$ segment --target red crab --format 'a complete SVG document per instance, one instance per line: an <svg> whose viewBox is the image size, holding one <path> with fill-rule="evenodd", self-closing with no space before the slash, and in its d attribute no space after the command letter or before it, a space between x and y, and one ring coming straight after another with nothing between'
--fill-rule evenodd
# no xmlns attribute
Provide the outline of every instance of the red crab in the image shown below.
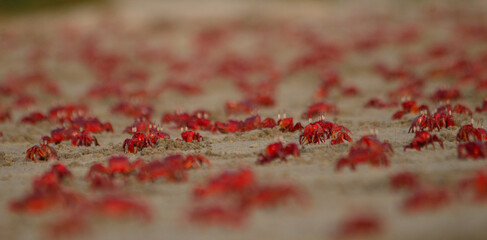
<svg viewBox="0 0 487 240"><path fill-rule="evenodd" d="M296 158L299 154L299 150L297 145L293 143L287 144L288 145L283 145L283 143L279 141L280 142L273 143L267 146L265 152L266 153L260 153L256 162L258 164L265 164L269 163L275 159L278 158L285 162L287 161L286 156L288 155L292 155Z"/></svg>
<svg viewBox="0 0 487 240"><path fill-rule="evenodd" d="M473 124L469 124L461 127L458 132L456 138L459 141L467 141L467 142L471 140L479 141L483 141L487 140L487 130L481 127L477 128L473 127Z"/></svg>
<svg viewBox="0 0 487 240"><path fill-rule="evenodd" d="M87 107L83 105L64 105L60 106L54 107L49 110L48 117L51 121L56 121L61 123L68 122L72 122L72 120L78 117L80 117L85 116L88 111Z"/></svg>
<svg viewBox="0 0 487 240"><path fill-rule="evenodd" d="M194 198L202 198L210 196L217 195L233 193L240 193L255 184L255 175L251 170L247 169L242 169L235 171L226 171L217 176L210 179L205 186L198 186L194 189L193 194Z"/></svg>
<svg viewBox="0 0 487 240"><path fill-rule="evenodd" d="M338 160L336 164L336 170L339 171L344 167L349 166L352 170L356 170L356 165L361 164L365 164L367 163L373 166L389 166L389 157L393 152L391 145L387 142L382 142L378 139L376 135L365 135L351 146L348 155Z"/></svg>
<svg viewBox="0 0 487 240"><path fill-rule="evenodd" d="M155 127L154 125L152 126L151 126L148 133L147 132L147 136L151 141L151 142L155 144L159 139L170 139L170 135L168 133L164 132L162 127Z"/></svg>
<svg viewBox="0 0 487 240"><path fill-rule="evenodd" d="M413 132L421 130L421 131L427 129L427 131L439 130L443 128L447 128L451 126L455 126L451 112L446 113L444 112L437 112L433 114L423 114L419 115L415 118L412 121L411 126L408 132Z"/></svg>
<svg viewBox="0 0 487 240"><path fill-rule="evenodd" d="M478 113L481 113L487 111L487 99L484 99L482 103L482 106L474 108L476 109L474 110Z"/></svg>
<svg viewBox="0 0 487 240"><path fill-rule="evenodd" d="M77 118L72 122L72 126L76 129L83 129L88 132L99 133L104 131L109 132L113 132L113 128L110 122L103 123L101 122L96 118Z"/></svg>
<svg viewBox="0 0 487 240"><path fill-rule="evenodd" d="M55 160L59 160L59 159L56 152L53 148L48 145L46 141L45 141L39 145L36 145L30 148L26 151L26 160L31 160L35 162L39 160L49 160L53 159Z"/></svg>
<svg viewBox="0 0 487 240"><path fill-rule="evenodd" d="M345 139L350 142L352 141L352 138L348 135L352 133L345 127L341 125L334 123L326 121L324 119L319 121L308 124L305 128L303 134L300 135L299 140L301 145L305 143L311 144L315 144L324 143L327 139L331 139L331 145L343 143Z"/></svg>
<svg viewBox="0 0 487 240"><path fill-rule="evenodd" d="M149 130L155 126L155 124L149 120L145 118L139 118L135 120L135 122L131 125L126 127L123 132L126 133L144 132L144 133L149 131Z"/></svg>
<svg viewBox="0 0 487 240"><path fill-rule="evenodd" d="M91 136L91 135L89 132L82 130L81 131L73 137L71 144L73 146L86 146L88 147L92 145L93 143L95 146L99 146L99 144L96 138L96 137Z"/></svg>
<svg viewBox="0 0 487 240"><path fill-rule="evenodd" d="M92 201L90 205L93 212L97 214L101 214L105 216L115 217L119 218L122 217L133 216L141 218L142 220L149 221L151 220L152 216L151 212L148 206L145 202L124 196L111 195L107 195L99 199Z"/></svg>
<svg viewBox="0 0 487 240"><path fill-rule="evenodd" d="M277 124L282 132L291 132L300 131L304 129L304 127L299 123L294 124L293 119L294 118L286 118L285 114L283 119L280 118L280 114L278 117L278 120Z"/></svg>
<svg viewBox="0 0 487 240"><path fill-rule="evenodd" d="M46 120L48 118L45 115L40 112L33 112L28 115L22 118L21 122L23 123L27 123L34 124L38 123L38 122Z"/></svg>
<svg viewBox="0 0 487 240"><path fill-rule="evenodd" d="M415 212L428 210L435 209L442 207L450 202L450 196L447 190L441 189L418 189L405 199L402 206L403 210L409 212Z"/></svg>
<svg viewBox="0 0 487 240"><path fill-rule="evenodd" d="M181 155L173 155L168 157L179 158L181 158L183 163L183 167L186 169L194 168L198 168L203 165L203 163L207 165L207 166L211 166L210 161L205 157L201 155L187 155L185 158Z"/></svg>
<svg viewBox="0 0 487 240"><path fill-rule="evenodd" d="M441 88L434 92L430 98L431 98L431 100L439 102L440 101L445 101L450 100L450 101L459 99L460 97L461 99L461 95L459 90L455 88Z"/></svg>
<svg viewBox="0 0 487 240"><path fill-rule="evenodd" d="M408 145L404 147L404 151L409 148L413 148L421 152L421 148L427 146L428 144L432 144L433 145L433 149L435 148L434 143L434 142L438 142L440 144L441 148L444 148L443 144L443 140L439 139L437 135L433 135L426 131L416 131L415 136L411 143Z"/></svg>
<svg viewBox="0 0 487 240"><path fill-rule="evenodd" d="M138 158L135 162L131 163L130 164L129 158L125 156L113 156L108 159L108 166L106 167L100 164L93 164L90 169L90 170L87 175L87 178L91 178L92 174L96 172L99 172L111 175L113 175L117 173L124 174L129 174L136 171L143 164L143 160Z"/></svg>
<svg viewBox="0 0 487 240"><path fill-rule="evenodd" d="M446 104L446 105L439 106L436 110L436 112L442 112L449 113L449 112L461 114L467 114L471 117L473 115L473 111L469 108L465 106L460 104L456 104L454 107L450 104Z"/></svg>
<svg viewBox="0 0 487 240"><path fill-rule="evenodd" d="M138 118L147 118L149 119L152 115L153 111L153 107L149 105L141 103L131 103L123 101L112 107L111 111L114 113L124 114L124 115L133 117Z"/></svg>
<svg viewBox="0 0 487 240"><path fill-rule="evenodd" d="M402 110L400 110L393 114L392 118L393 120L400 119L404 116L403 115L410 113L413 114L423 111L429 112L429 110L427 106L425 105L418 106L418 104L413 100L406 100L408 101L403 101L401 104Z"/></svg>
<svg viewBox="0 0 487 240"><path fill-rule="evenodd" d="M149 137L147 137L144 133L138 132L137 132L130 138L125 140L122 147L124 151L127 151L131 153L136 153L144 148L149 146L153 148L154 144Z"/></svg>
<svg viewBox="0 0 487 240"><path fill-rule="evenodd" d="M304 113L302 114L302 118L305 119L314 118L312 117L320 116L326 113L329 114L338 114L338 111L336 106L331 104L329 104L322 102L318 102L308 107L308 110Z"/></svg>
<svg viewBox="0 0 487 240"><path fill-rule="evenodd" d="M194 140L199 142L203 140L203 138L199 133L191 131L183 131L181 134L182 140L186 141L187 142L192 142Z"/></svg>
<svg viewBox="0 0 487 240"><path fill-rule="evenodd" d="M487 144L486 142L474 141L475 142L471 142L463 143L459 144L457 148L459 158L464 158L483 159L487 157Z"/></svg>
<svg viewBox="0 0 487 240"><path fill-rule="evenodd" d="M413 190L418 188L419 186L419 182L416 174L412 173L413 172L403 171L405 172L400 172L395 174L391 176L389 180L390 184L391 187L396 190L400 189L404 189Z"/></svg>
<svg viewBox="0 0 487 240"><path fill-rule="evenodd" d="M334 236L338 239L344 239L361 237L372 236L380 234L383 230L383 223L381 219L375 214L369 213L356 213L348 217L343 221L340 224Z"/></svg>
<svg viewBox="0 0 487 240"><path fill-rule="evenodd" d="M152 181L161 178L165 178L169 181L174 181L179 182L187 180L187 175L185 167L184 158L178 156L171 156L167 157L162 160L154 160L148 163L142 165L137 175L137 179L142 182L147 180Z"/></svg>
<svg viewBox="0 0 487 240"><path fill-rule="evenodd" d="M58 144L63 141L70 140L74 139L75 136L79 134L79 131L72 128L67 128L69 129L63 128L58 128L51 131L51 135L50 137L46 136L43 137L43 140L45 140L50 143L53 143Z"/></svg>
<svg viewBox="0 0 487 240"><path fill-rule="evenodd" d="M397 102L395 101L385 102L379 98L371 98L364 106L364 107L369 108L378 108L380 109L393 107L397 106Z"/></svg>
<svg viewBox="0 0 487 240"><path fill-rule="evenodd" d="M176 128L184 128L186 127L193 130L198 130L202 129L205 130L209 128L211 124L210 120L208 118L210 115L208 111L204 110L196 110L191 114L179 111L175 111L174 113L167 113L163 115L162 120L163 123L168 123L173 122L176 124Z"/></svg>

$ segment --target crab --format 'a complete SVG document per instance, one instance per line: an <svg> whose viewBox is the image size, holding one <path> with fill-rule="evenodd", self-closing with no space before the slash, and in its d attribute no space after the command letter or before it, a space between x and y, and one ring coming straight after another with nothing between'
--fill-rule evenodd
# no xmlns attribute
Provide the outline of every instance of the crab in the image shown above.
<svg viewBox="0 0 487 240"><path fill-rule="evenodd" d="M109 132L113 132L113 128L110 122L103 123L101 122L96 118L82 118L80 117L75 119L72 123L72 127L76 129L83 129L88 132L99 133L104 131Z"/></svg>
<svg viewBox="0 0 487 240"><path fill-rule="evenodd" d="M92 135L88 132L82 129L81 130L81 131L72 138L71 145L74 146L86 146L88 147L92 145L93 143L95 146L99 146L99 144L96 138L97 137L90 136Z"/></svg>
<svg viewBox="0 0 487 240"><path fill-rule="evenodd" d="M187 181L186 167L191 164L189 163L185 165L184 158L180 157L169 156L161 160L154 160L141 166L139 171L137 175L137 178L140 182L149 181L147 180L154 181L160 178L165 178L169 181L174 181L178 182Z"/></svg>
<svg viewBox="0 0 487 240"><path fill-rule="evenodd" d="M47 118L43 113L39 112L33 112L28 115L22 118L21 121L23 123L35 124L42 121L46 120Z"/></svg>
<svg viewBox="0 0 487 240"><path fill-rule="evenodd" d="M205 130L209 128L211 124L210 120L208 118L210 115L208 111L204 110L196 110L191 114L179 111L175 111L174 113L167 113L163 115L162 120L163 123L168 123L173 122L176 124L176 128L184 128L186 127L192 130Z"/></svg>
<svg viewBox="0 0 487 240"><path fill-rule="evenodd" d="M149 131L149 130L155 126L155 124L149 120L145 118L139 118L135 120L135 122L131 125L126 127L123 132L126 133L144 132L144 133Z"/></svg>
<svg viewBox="0 0 487 240"><path fill-rule="evenodd" d="M372 98L363 106L366 108L378 108L380 109L393 107L397 106L397 102L395 101L385 102L379 98Z"/></svg>
<svg viewBox="0 0 487 240"><path fill-rule="evenodd" d="M185 157L181 155L173 155L168 157L179 158L185 159L181 161L183 161L183 166L185 169L196 168L196 169L205 164L208 166L211 166L211 164L209 160L205 157L201 155L188 155Z"/></svg>
<svg viewBox="0 0 487 240"><path fill-rule="evenodd" d="M429 110L427 106L425 105L418 106L417 102L413 100L405 100L407 101L403 101L401 104L402 109L394 113L392 117L393 120L401 119L404 115L409 113L413 114L423 111L429 112Z"/></svg>
<svg viewBox="0 0 487 240"><path fill-rule="evenodd" d="M344 167L349 166L352 170L356 170L356 165L361 164L365 164L367 163L373 166L389 166L389 157L393 152L391 145L387 142L382 142L378 139L376 135L370 134L372 135L365 135L351 146L349 152L347 156L339 159L336 164L336 171L340 171Z"/></svg>
<svg viewBox="0 0 487 240"><path fill-rule="evenodd" d="M338 110L336 106L332 104L328 104L323 102L318 102L309 106L307 111L306 112L302 114L302 118L305 119L314 118L312 117L320 116L323 114L338 114Z"/></svg>
<svg viewBox="0 0 487 240"><path fill-rule="evenodd" d="M123 101L112 107L111 111L114 113L123 114L123 115L138 118L145 118L149 119L152 115L153 111L154 111L152 106L142 103L131 103L124 101Z"/></svg>
<svg viewBox="0 0 487 240"><path fill-rule="evenodd" d="M417 175L411 172L407 171L403 171L395 174L390 177L389 181L391 188L392 188L396 190L400 189L404 189L413 190L418 188L420 184L419 183Z"/></svg>
<svg viewBox="0 0 487 240"><path fill-rule="evenodd" d="M125 140L123 144L122 149L131 153L136 153L144 148L149 146L153 148L154 144L149 137L147 137L144 133L138 132L136 132L132 137Z"/></svg>
<svg viewBox="0 0 487 240"><path fill-rule="evenodd" d="M154 125L152 126L151 126L148 133L147 132L147 136L151 141L154 145L159 139L170 139L170 135L168 133L164 132L162 127L155 127L155 125Z"/></svg>
<svg viewBox="0 0 487 240"><path fill-rule="evenodd" d="M459 141L470 141L471 139L477 141L483 141L487 140L487 130L481 127L477 128L474 127L473 124L469 124L461 127L458 132L456 138Z"/></svg>
<svg viewBox="0 0 487 240"><path fill-rule="evenodd" d="M286 118L285 114L284 113L284 118L282 120L279 113L278 117L279 121L278 119L277 125L279 126L280 131L285 132L291 132L300 131L304 129L304 127L299 122L295 124L294 125L293 118Z"/></svg>
<svg viewBox="0 0 487 240"><path fill-rule="evenodd" d="M482 170L478 170L470 176L461 180L459 184L459 189L461 194L463 195L465 191L468 191L473 193L473 200L481 202L485 202L487 198L487 171L484 169L480 169Z"/></svg>
<svg viewBox="0 0 487 240"><path fill-rule="evenodd" d="M299 142L301 145L305 143L311 144L315 144L324 143L328 139L332 139L331 142L332 145L344 143L344 140L351 142L352 138L348 135L352 133L345 127L336 123L328 122L322 116L322 120L314 122L309 123L304 129L303 135L302 133L299 138Z"/></svg>
<svg viewBox="0 0 487 240"><path fill-rule="evenodd" d="M477 113L481 113L487 111L487 99L484 99L481 106L480 107L476 107L475 110Z"/></svg>
<svg viewBox="0 0 487 240"><path fill-rule="evenodd" d="M441 88L434 92L430 98L431 100L439 102L439 101L456 100L462 97L460 92L458 89L454 88Z"/></svg>
<svg viewBox="0 0 487 240"><path fill-rule="evenodd" d="M450 202L450 196L447 190L440 188L435 188L429 189L419 188L413 192L404 200L402 205L402 209L407 212L416 212L435 209L440 208L444 206Z"/></svg>
<svg viewBox="0 0 487 240"><path fill-rule="evenodd" d="M289 155L293 155L295 159L299 154L299 150L297 145L293 143L292 143L285 145L282 142L278 141L280 142L273 143L267 146L265 152L266 153L260 153L256 162L258 164L265 164L269 163L275 159L278 158L282 161L286 162L287 161L286 156Z"/></svg>
<svg viewBox="0 0 487 240"><path fill-rule="evenodd" d="M368 237L375 236L383 232L383 221L379 216L374 213L359 212L352 215L346 217L339 225L337 230L334 234L336 239L347 239L364 238Z"/></svg>
<svg viewBox="0 0 487 240"><path fill-rule="evenodd" d="M120 218L122 217L133 216L137 217L145 221L150 221L152 217L151 211L146 203L140 200L133 198L125 196L117 195L107 195L95 200L90 203L91 209L94 213L99 214L106 216Z"/></svg>
<svg viewBox="0 0 487 240"><path fill-rule="evenodd" d="M426 131L417 131L415 132L415 136L414 138L410 144L404 147L404 151L409 148L413 148L421 152L421 148L427 146L428 144L432 144L433 145L433 149L435 148L434 143L434 142L438 142L440 144L441 148L444 148L442 139L439 139L437 135L433 135Z"/></svg>
<svg viewBox="0 0 487 240"><path fill-rule="evenodd" d="M36 162L39 160L59 160L59 159L56 152L54 148L50 147L47 142L48 141L43 141L40 145L36 145L30 148L26 151L26 160L30 160Z"/></svg>
<svg viewBox="0 0 487 240"><path fill-rule="evenodd" d="M70 140L74 139L75 136L79 134L79 131L74 129L75 128L58 128L53 130L52 130L50 134L52 136L44 136L43 139L50 143L53 143L58 144L63 141Z"/></svg>
<svg viewBox="0 0 487 240"><path fill-rule="evenodd" d="M88 110L87 106L81 105L64 105L60 106L54 107L49 110L48 117L51 121L55 121L60 123L64 123L67 122L71 123L75 118L84 116L87 114Z"/></svg>
<svg viewBox="0 0 487 240"><path fill-rule="evenodd" d="M226 171L208 180L204 186L198 186L194 188L193 193L193 197L199 199L205 198L211 196L233 193L239 193L244 191L255 184L255 175L251 170L247 169L241 169L234 171Z"/></svg>
<svg viewBox="0 0 487 240"><path fill-rule="evenodd" d="M186 141L187 142L192 142L194 140L199 142L203 140L203 138L198 132L188 131L183 131L181 134L182 140Z"/></svg>
<svg viewBox="0 0 487 240"><path fill-rule="evenodd" d="M462 143L458 145L457 149L458 155L458 157L463 159L464 158L483 159L487 157L487 142L474 141L472 142Z"/></svg>

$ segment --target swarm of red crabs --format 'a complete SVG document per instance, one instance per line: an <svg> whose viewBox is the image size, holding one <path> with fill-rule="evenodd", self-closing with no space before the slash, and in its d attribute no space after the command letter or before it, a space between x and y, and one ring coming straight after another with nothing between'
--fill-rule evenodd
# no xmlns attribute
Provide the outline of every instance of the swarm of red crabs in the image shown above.
<svg viewBox="0 0 487 240"><path fill-rule="evenodd" d="M100 22L98 27L107 31L88 31L75 23L64 23L47 31L43 28L34 34L16 26L0 31L0 58L23 67L9 69L0 75L0 142L6 146L0 156L13 154L8 146L20 143L25 137L25 165L38 167L56 161L49 170L34 179L29 193L9 203L9 210L18 213L38 213L61 209L62 218L47 227L54 236L77 234L86 230L97 215L118 217L129 216L149 221L158 207L121 193L135 188L145 192L153 184L173 184L199 180L210 175L207 168L227 168L255 161L255 172L268 171L280 177L289 177L287 172L321 164L316 173L329 170L332 161L336 172L346 177L345 169L356 170L362 165L369 165L379 172L390 166L403 167L404 156L431 156L433 150L440 153L456 150L454 160L469 161L487 159L487 131L481 123L487 108L487 51L481 48L472 52L470 46L483 46L487 35L487 26L474 16L483 15L435 7L421 11L417 22L384 21L388 16L373 15L336 36L306 23L278 20L269 27L266 22L223 21L212 27L196 27L183 54L160 42L151 32L163 31L170 40L179 25L170 21L147 26L142 35L135 29L110 25L110 17ZM257 209L277 206L290 200L306 206L309 195L294 183L272 184L258 179L252 170L243 168L239 170L225 170L194 189L188 212L189 220L194 223L239 226L246 222ZM454 187L420 180L421 172L402 171L388 178L392 190L406 194L399 207L406 215L441 209L458 201L486 202L487 196L487 170L476 169ZM342 221L333 237L350 238L379 234L388 227L380 215L366 212L351 215ZM74 96L67 81L51 68L66 63L87 71L90 81ZM363 70L375 75L380 84L366 81L354 81L348 63L357 56L364 59ZM95 195L75 191L79 181L60 161L70 166L88 168L84 178ZM419 41L443 21L448 24L443 39L428 39L427 44ZM351 136L369 127L385 127L386 133L363 135L354 141ZM384 59L374 51L402 46L409 47ZM286 162L293 159L298 163L282 166L286 173L274 170L273 161ZM244 51L234 46L248 34L250 48ZM106 153L114 155L105 162L86 162ZM220 153L224 144L235 145L236 153ZM419 157L407 158L417 164L429 160ZM230 85L233 92L221 91L220 84ZM363 30L369 20L375 25L369 32ZM198 99L211 95L212 105ZM73 103L51 104L68 98ZM228 95L214 97L215 89ZM24 127L29 137L18 135ZM280 112L277 119L268 116ZM190 174L197 169L196 180ZM334 153L341 157L330 160ZM45 41L47 48L38 47ZM295 115L288 118L284 111ZM187 105L185 110L176 104ZM308 85L313 91L303 90ZM162 75L153 69L162 69ZM292 89L295 83L301 89ZM84 157L71 159L80 154Z"/></svg>

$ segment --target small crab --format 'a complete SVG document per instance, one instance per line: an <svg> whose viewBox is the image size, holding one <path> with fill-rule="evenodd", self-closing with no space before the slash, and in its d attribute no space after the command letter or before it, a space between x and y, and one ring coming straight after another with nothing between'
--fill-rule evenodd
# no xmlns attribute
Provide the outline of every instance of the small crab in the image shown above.
<svg viewBox="0 0 487 240"><path fill-rule="evenodd" d="M99 133L104 131L109 132L113 132L113 128L110 122L103 123L96 118L84 118L80 117L78 118L77 118L73 121L72 126L77 129L83 129L88 132Z"/></svg>
<svg viewBox="0 0 487 240"><path fill-rule="evenodd" d="M475 110L477 113L481 113L487 111L487 99L484 99L481 106L480 107L476 107Z"/></svg>
<svg viewBox="0 0 487 240"><path fill-rule="evenodd" d="M391 145L387 142L382 142L378 139L376 135L365 135L351 146L348 155L338 160L336 164L336 171L340 171L344 167L349 166L352 170L356 170L356 165L361 164L365 164L367 163L373 166L389 166L389 155L391 155L393 151Z"/></svg>
<svg viewBox="0 0 487 240"><path fill-rule="evenodd" d="M154 181L160 178L164 178L170 181L174 181L179 182L187 180L187 175L184 160L184 158L180 157L169 156L161 160L154 160L141 166L139 171L137 175L137 179L142 182L149 180Z"/></svg>
<svg viewBox="0 0 487 240"><path fill-rule="evenodd" d="M237 194L242 192L246 189L252 186L256 183L254 174L251 170L247 169L240 169L235 171L226 171L208 180L208 182L203 186L199 186L195 187L193 193L193 197L199 199L211 196L217 195L234 193Z"/></svg>
<svg viewBox="0 0 487 240"><path fill-rule="evenodd" d="M155 144L159 139L170 139L170 135L168 133L164 132L162 127L157 127L154 125L153 124L150 128L148 134L147 132L147 136L151 141L151 142Z"/></svg>
<svg viewBox="0 0 487 240"><path fill-rule="evenodd" d="M279 121L278 119L277 125L279 126L280 131L285 132L291 132L300 131L304 129L304 127L299 122L295 124L294 125L293 118L286 118L286 116L284 113L284 117L282 120L279 113L278 117Z"/></svg>
<svg viewBox="0 0 487 240"><path fill-rule="evenodd" d="M462 97L460 92L458 89L454 88L440 88L432 94L431 99L431 100L439 102L438 101L456 100Z"/></svg>
<svg viewBox="0 0 487 240"><path fill-rule="evenodd" d="M185 158L181 155L172 155L179 157L184 158L183 163L184 168L187 169L193 168L198 168L203 165L203 163L207 165L207 166L211 166L211 164L209 160L205 157L201 155L187 155Z"/></svg>
<svg viewBox="0 0 487 240"><path fill-rule="evenodd" d="M151 146L149 147L154 147L154 145L150 138L148 138L145 134L140 132L136 132L131 138L125 140L122 147L124 151L127 151L131 153L136 153L146 147Z"/></svg>
<svg viewBox="0 0 487 240"><path fill-rule="evenodd" d="M351 142L352 138L348 135L352 133L345 127L336 123L329 122L322 118L322 120L315 122L311 122L305 126L304 131L299 137L299 141L301 145L305 143L311 144L315 144L324 143L328 139L332 139L331 142L332 145L344 143L344 140Z"/></svg>
<svg viewBox="0 0 487 240"><path fill-rule="evenodd" d="M459 158L468 158L479 159L483 159L487 157L487 144L486 142L474 141L475 142L471 142L463 143L459 144L457 148Z"/></svg>
<svg viewBox="0 0 487 240"><path fill-rule="evenodd" d="M23 123L35 124L42 121L46 120L48 118L45 115L40 112L33 112L28 115L22 118L21 121Z"/></svg>
<svg viewBox="0 0 487 240"><path fill-rule="evenodd" d="M338 110L336 106L332 104L328 104L323 102L318 102L309 106L307 111L306 112L302 114L302 118L305 119L314 118L312 117L320 116L326 113L327 114L338 114Z"/></svg>
<svg viewBox="0 0 487 240"><path fill-rule="evenodd" d="M49 159L59 160L59 159L56 152L53 148L48 145L47 141L43 141L40 145L36 145L30 148L26 151L26 160L31 160L35 162L39 160L51 160Z"/></svg>
<svg viewBox="0 0 487 240"><path fill-rule="evenodd" d="M52 143L59 144L60 142L68 140L72 140L75 136L79 134L79 131L74 129L75 128L58 128L51 131L51 136L45 136L42 138L50 143Z"/></svg>
<svg viewBox="0 0 487 240"><path fill-rule="evenodd" d="M481 127L477 128L474 127L473 124L469 124L461 127L458 132L456 138L459 141L468 141L472 140L479 141L483 141L487 140L487 130Z"/></svg>
<svg viewBox="0 0 487 240"><path fill-rule="evenodd" d="M187 142L192 142L194 140L199 142L203 140L203 138L198 132L188 131L183 131L181 134L182 140L186 141Z"/></svg>
<svg viewBox="0 0 487 240"><path fill-rule="evenodd" d="M439 139L437 135L433 135L426 131L416 131L415 136L411 143L408 145L404 147L404 151L409 148L413 148L421 152L421 148L427 146L428 144L432 144L434 150L434 142L438 142L443 149L443 140Z"/></svg>
<svg viewBox="0 0 487 240"><path fill-rule="evenodd" d="M292 155L296 158L299 154L299 150L297 145L293 143L292 143L285 145L282 142L278 141L280 142L273 143L267 146L265 152L266 153L260 153L256 162L258 164L265 164L269 163L275 159L278 158L285 162L287 161L286 156L288 155Z"/></svg>
<svg viewBox="0 0 487 240"><path fill-rule="evenodd" d="M96 137L91 136L91 135L89 132L82 130L81 131L73 137L71 144L73 146L86 146L88 147L92 145L93 143L95 146L99 146L99 144L96 138Z"/></svg>
<svg viewBox="0 0 487 240"><path fill-rule="evenodd" d="M145 118L139 118L135 120L135 122L131 125L126 127L123 132L126 133L144 132L144 133L149 131L155 124L149 120Z"/></svg>

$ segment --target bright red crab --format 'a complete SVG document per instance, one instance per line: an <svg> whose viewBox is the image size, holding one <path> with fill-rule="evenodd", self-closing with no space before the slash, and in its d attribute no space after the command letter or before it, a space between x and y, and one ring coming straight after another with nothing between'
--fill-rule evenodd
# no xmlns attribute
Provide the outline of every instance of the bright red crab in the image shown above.
<svg viewBox="0 0 487 240"><path fill-rule="evenodd" d="M72 128L67 128L69 129L63 128L58 128L51 131L51 136L44 136L43 139L50 143L53 143L58 144L63 141L70 140L74 139L75 136L79 134L79 131Z"/></svg>
<svg viewBox="0 0 487 240"><path fill-rule="evenodd" d="M304 129L304 127L299 122L295 124L294 125L293 118L286 118L285 113L283 119L281 119L279 114L278 119L277 125L279 126L280 131L285 132L291 132L300 131Z"/></svg>
<svg viewBox="0 0 487 240"><path fill-rule="evenodd" d="M144 133L148 132L151 128L155 127L156 125L148 119L144 118L139 118L135 120L135 122L131 125L126 127L123 132L126 133L144 132Z"/></svg>
<svg viewBox="0 0 487 240"><path fill-rule="evenodd" d="M433 135L426 131L417 131L415 132L415 136L414 138L410 144L404 147L404 151L409 148L413 148L421 152L421 148L426 146L429 144L433 145L433 149L435 148L434 143L434 142L438 142L440 144L441 148L444 148L442 139L439 139L437 135Z"/></svg>
<svg viewBox="0 0 487 240"><path fill-rule="evenodd" d="M82 130L81 131L73 137L71 144L73 146L86 146L88 147L92 145L93 143L95 146L99 146L99 144L96 138L96 137L91 136L91 135L89 132Z"/></svg>
<svg viewBox="0 0 487 240"><path fill-rule="evenodd" d="M459 144L457 148L458 156L459 158L463 158L484 159L487 157L487 142L473 141L475 142L471 142L463 143Z"/></svg>
<svg viewBox="0 0 487 240"><path fill-rule="evenodd" d="M55 160L59 160L59 159L55 150L55 149L49 146L46 141L42 141L44 142L39 145L36 145L30 148L26 151L26 160L30 160L36 162L39 160L51 160L51 159Z"/></svg>
<svg viewBox="0 0 487 240"><path fill-rule="evenodd" d="M154 144L149 137L147 137L144 133L138 132L137 132L130 138L125 140L122 147L124 151L127 151L131 153L136 153L146 147L154 147Z"/></svg>
<svg viewBox="0 0 487 240"><path fill-rule="evenodd" d="M150 221L152 217L151 211L146 203L140 200L124 196L111 195L107 195L99 199L92 201L90 205L94 213L99 214L106 216L119 218L124 217L128 217L132 216L137 217L145 221Z"/></svg>
<svg viewBox="0 0 487 240"><path fill-rule="evenodd" d="M474 127L473 124L469 124L461 127L458 131L456 138L459 141L465 141L467 142L472 140L475 141L483 141L487 140L487 130L481 127L477 128Z"/></svg>
<svg viewBox="0 0 487 240"><path fill-rule="evenodd" d="M132 117L139 118L145 118L149 119L152 115L153 111L153 107L149 105L142 103L131 103L124 101L123 101L112 107L111 111L114 113L117 113Z"/></svg>
<svg viewBox="0 0 487 240"><path fill-rule="evenodd" d="M192 142L194 140L199 142L203 140L203 138L198 132L188 131L183 131L181 134L182 140L186 141L187 142Z"/></svg>
<svg viewBox="0 0 487 240"><path fill-rule="evenodd" d="M151 142L155 144L159 139L170 139L170 135L168 133L164 132L162 127L157 127L154 125L152 126L151 126L148 133L147 132L147 136L151 141Z"/></svg>
<svg viewBox="0 0 487 240"><path fill-rule="evenodd" d="M86 115L88 111L87 107L83 105L64 105L60 106L54 107L49 110L48 117L51 121L55 121L60 123L69 122L69 123L73 121L73 119L77 118L78 117L82 117Z"/></svg>
<svg viewBox="0 0 487 240"><path fill-rule="evenodd" d="M352 138L348 135L352 133L345 127L336 123L329 122L324 120L324 119L319 121L310 123L305 126L304 132L300 135L299 140L301 145L305 143L311 144L315 144L324 143L328 139L332 139L331 142L332 145L344 143L344 140L351 142Z"/></svg>
<svg viewBox="0 0 487 240"><path fill-rule="evenodd" d="M255 162L258 164L266 164L271 162L275 159L279 159L284 162L286 162L287 161L286 156L291 155L293 155L295 159L299 154L299 149L297 145L293 143L292 143L285 145L282 142L278 141L280 142L273 143L267 146L265 152L266 153L260 153L258 156L258 160Z"/></svg>
<svg viewBox="0 0 487 240"><path fill-rule="evenodd" d="M362 164L369 164L373 166L389 166L389 157L393 152L391 145L387 142L382 142L378 139L376 135L365 135L351 146L348 155L338 160L336 164L336 171L340 171L343 167L349 166L353 170L355 170L357 165Z"/></svg>
<svg viewBox="0 0 487 240"><path fill-rule="evenodd" d="M309 106L307 111L306 112L302 114L302 118L305 119L313 118L318 116L322 116L324 114L338 114L338 110L336 106L332 104L328 104L323 102L318 102Z"/></svg>

